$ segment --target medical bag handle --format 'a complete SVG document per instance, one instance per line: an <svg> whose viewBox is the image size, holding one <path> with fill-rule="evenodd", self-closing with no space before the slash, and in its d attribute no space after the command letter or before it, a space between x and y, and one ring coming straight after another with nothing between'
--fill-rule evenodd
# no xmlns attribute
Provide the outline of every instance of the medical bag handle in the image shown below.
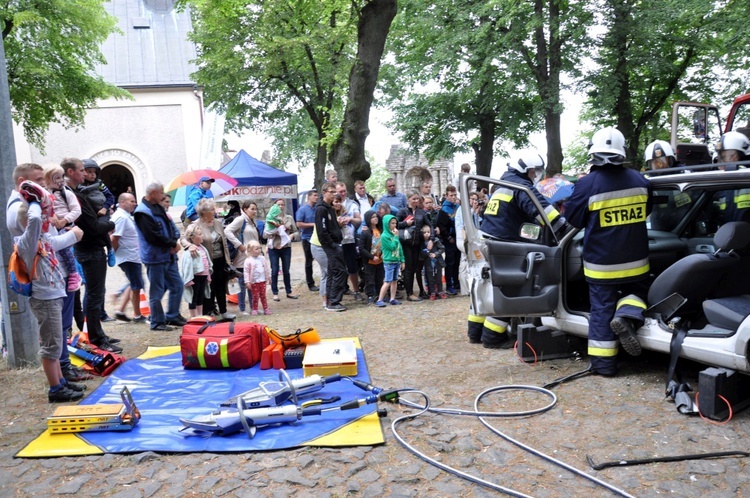
<svg viewBox="0 0 750 498"><path fill-rule="evenodd" d="M209 327L217 325L223 322L207 322L196 332L196 336L201 334ZM230 324L229 329L229 334L232 335L235 333L234 328L235 323L233 320Z"/></svg>

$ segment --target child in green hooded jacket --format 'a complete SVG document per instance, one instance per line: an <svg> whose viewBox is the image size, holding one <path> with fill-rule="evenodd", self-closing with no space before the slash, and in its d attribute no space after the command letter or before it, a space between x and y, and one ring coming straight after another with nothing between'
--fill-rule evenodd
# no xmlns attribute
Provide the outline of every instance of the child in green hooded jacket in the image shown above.
<svg viewBox="0 0 750 498"><path fill-rule="evenodd" d="M396 217L389 214L384 216L383 221L383 232L381 236L381 240L382 258L384 266L384 283L381 288L378 301L374 304L379 307L385 307L387 303L383 300L390 288L390 305L399 305L402 303L395 298L397 290L397 282L400 271L404 269L405 261L403 250L398 236L397 221Z"/></svg>

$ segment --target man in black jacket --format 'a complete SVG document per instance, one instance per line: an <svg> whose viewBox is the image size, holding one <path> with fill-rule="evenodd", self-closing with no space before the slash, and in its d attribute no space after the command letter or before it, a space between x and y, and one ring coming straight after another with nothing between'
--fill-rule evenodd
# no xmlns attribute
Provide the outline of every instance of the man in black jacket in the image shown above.
<svg viewBox="0 0 750 498"><path fill-rule="evenodd" d="M121 353L123 349L112 343L120 340L108 337L104 332L101 325L101 311L104 305L107 267L107 255L105 249L109 241L108 233L116 228L108 216L99 216L89 200L80 190L84 180L84 166L82 160L75 158L64 158L61 164L69 185L75 194L81 206L81 214L75 223L83 230L83 238L74 246L75 256L83 269L84 277L86 281L86 320L89 338L90 342L106 352Z"/></svg>
<svg viewBox="0 0 750 498"><path fill-rule="evenodd" d="M315 229L320 243L326 254L328 261L328 278L326 288L327 301L326 310L340 312L348 309L341 304L346 286L347 271L341 245L343 238L342 232L332 205L333 199L336 192L336 187L334 183L325 183L322 188L322 196L315 209Z"/></svg>

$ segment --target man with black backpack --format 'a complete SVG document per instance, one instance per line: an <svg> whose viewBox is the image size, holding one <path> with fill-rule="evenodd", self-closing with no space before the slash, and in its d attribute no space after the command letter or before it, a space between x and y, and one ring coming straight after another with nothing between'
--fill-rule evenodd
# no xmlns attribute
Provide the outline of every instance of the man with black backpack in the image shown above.
<svg viewBox="0 0 750 498"><path fill-rule="evenodd" d="M86 319L90 342L103 351L115 353L122 353L122 348L114 344L120 340L108 337L104 332L101 325L101 311L104 307L106 274L108 263L105 248L111 244L108 233L116 228L108 217L99 216L96 209L81 189L85 178L84 162L77 158L64 158L61 163L68 184L76 195L81 207L82 214L75 222L83 231L83 237L74 247L76 259L81 264L86 282Z"/></svg>

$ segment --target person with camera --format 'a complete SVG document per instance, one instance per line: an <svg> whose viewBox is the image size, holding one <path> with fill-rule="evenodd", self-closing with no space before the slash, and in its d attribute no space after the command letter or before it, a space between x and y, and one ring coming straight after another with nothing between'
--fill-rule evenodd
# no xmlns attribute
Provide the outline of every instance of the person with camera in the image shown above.
<svg viewBox="0 0 750 498"><path fill-rule="evenodd" d="M227 312L226 295L226 286L229 279L236 277L236 272L232 264L228 249L228 244L222 222L216 218L215 205L213 199L203 198L198 202L196 210L198 217L193 223L201 227L203 236L202 244L211 258L213 265L213 271L210 284L211 292L211 298L204 302L204 309L217 311L220 318L226 320L234 320L237 316ZM183 236L179 241L184 249L190 252L191 256L196 256L198 252L197 246ZM214 302L218 306L218 311L214 307Z"/></svg>

